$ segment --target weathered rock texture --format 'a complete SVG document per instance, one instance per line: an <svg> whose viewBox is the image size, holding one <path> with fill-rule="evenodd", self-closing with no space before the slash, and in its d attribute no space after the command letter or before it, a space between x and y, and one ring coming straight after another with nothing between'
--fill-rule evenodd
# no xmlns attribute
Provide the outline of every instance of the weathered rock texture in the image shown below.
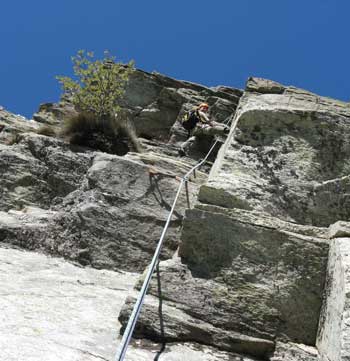
<svg viewBox="0 0 350 361"><path fill-rule="evenodd" d="M249 223L241 220L239 214L231 214L223 209L204 208L189 211L186 215L179 254L190 269L193 276L214 281L213 289L216 283L220 293L212 295L212 302L220 305L218 312L226 319L219 321L220 326L251 336L272 340L278 338L311 345L315 342L324 278L328 249L328 245L325 240L285 231L282 224L276 223L270 225ZM212 323L218 323L207 311L203 310Z"/></svg>
<svg viewBox="0 0 350 361"><path fill-rule="evenodd" d="M328 248L327 239L315 237L327 234L325 231L279 221L273 218L259 218L245 211L229 211L223 208L203 205L186 212L179 252L181 259L175 259L161 263L160 273L161 281L161 296L164 301L165 337L170 340L193 340L202 343L215 345L222 349L251 354L264 359L273 353L275 339L314 345L316 336L324 282ZM161 340L160 329L153 329L157 314L157 303L147 302L146 308L142 314L137 332ZM130 313L130 307L136 300L128 300L121 319ZM158 296L157 282L155 278L151 285L150 294Z"/></svg>
<svg viewBox="0 0 350 361"><path fill-rule="evenodd" d="M211 118L218 122L222 122L233 113L238 104L243 92L238 89L222 86L210 88L197 84L185 81L181 81L156 73L150 73L139 70L133 72L129 80L123 99L121 99L119 105L129 114L129 118L134 125L138 135L148 139L153 139L168 140L170 135L170 131L174 126L174 131L185 136L187 132L181 130L176 121L183 112L204 101L210 105L211 109ZM41 105L38 112L32 117L40 123L56 124L66 117L74 114L74 109L67 98L63 98L59 104L47 103Z"/></svg>
<svg viewBox="0 0 350 361"><path fill-rule="evenodd" d="M41 126L38 122L56 125L75 112L68 99L64 99L58 104L46 104L41 106L33 121L25 121L5 111L0 112L4 143L0 145L0 209L3 213L0 222L0 241L31 249L40 249L50 253L63 256L97 268L120 269L142 271L150 261L170 209L180 179L189 169L193 162L191 158L179 159L176 146L165 144L164 139L170 138L170 131L183 107L202 101L208 101L212 106L212 116L219 121L225 119L237 106L242 91L223 87L212 89L186 82L182 82L159 75L136 71L130 81L121 105L126 110L138 133L148 138L142 141L144 154L130 153L122 157L96 152L90 149L70 145L62 139L33 134ZM186 196L182 194L168 233L162 253L162 259L170 258L178 247L183 214L187 204ZM199 185L206 179L206 167L190 183L190 200L193 205Z"/></svg>
<svg viewBox="0 0 350 361"><path fill-rule="evenodd" d="M337 220L348 220L350 213L348 182L350 172L350 109L348 104L321 97L305 91L266 80L251 78L236 113L238 128L230 133L213 166L208 181L200 187L199 200L194 209L186 211L178 254L179 258L160 263L161 296L154 275L148 299L136 330L138 336L144 335L155 339L184 340L194 339L202 343L215 345L219 348L252 355L265 360L323 360L340 361L339 355L327 356L336 350L345 354L338 346L340 336L346 340L347 331L332 333L334 325L347 315L341 303L341 287L336 287L330 298L340 298L338 306L330 306L328 320L321 323L322 339L319 343L319 352L315 349L323 292L329 292L329 283L338 282L336 272L328 272L328 283L325 282L330 237L347 231L344 224L329 233L326 227ZM155 297L163 299L164 335L156 322L157 303ZM128 298L120 317L121 323L126 322L134 300ZM343 349L349 349L345 340Z"/></svg>
<svg viewBox="0 0 350 361"><path fill-rule="evenodd" d="M0 340L1 354L0 359L4 361L40 361L44 360L57 361L82 361L113 360L117 349L119 328L117 316L126 296L133 293L132 287L138 274L117 272L77 267L61 259L49 258L43 255L0 247L0 303L1 319ZM168 344L160 359L169 361L180 360L185 354L188 361L202 360L207 361L255 361L250 358L244 358L193 343L182 344ZM129 347L126 361L144 361L153 360L161 348L160 344L136 341Z"/></svg>
<svg viewBox="0 0 350 361"><path fill-rule="evenodd" d="M277 342L275 352L273 356L270 360L273 361L315 361L319 360L319 353L314 347L306 346L302 344L287 343Z"/></svg>
<svg viewBox="0 0 350 361"><path fill-rule="evenodd" d="M341 361L350 359L347 295L347 267L350 206L349 199L350 171L350 109L348 104L264 79L249 78L245 92L227 87L210 88L136 70L120 104L133 123L145 151L118 156L70 145L62 139L35 134L43 122L58 127L63 118L75 112L67 98L58 103L42 105L32 122L26 121L5 111L0 110L0 242L64 257L95 268L138 272L143 271L150 261L173 201L179 180L206 151L214 139L209 138L189 157L179 158L177 151L186 134L177 121L187 109L203 101L210 103L212 119L221 123L234 116L239 128L231 131L220 150L207 180L208 164L190 180L190 208L185 193L181 195L163 247L158 279L154 276L134 335L142 340L133 342L127 360L150 360L155 358L155 345L141 338L170 343L161 360L202 360ZM16 260L2 266L4 273L19 270L22 290L27 289L47 295L47 307L33 294L24 293L22 300L15 289L5 295L13 302L0 301L5 327L2 348L9 359L42 360L50 353L66 360L110 359L115 342L112 330L127 292L136 279L136 275L117 275L109 271L78 270L62 261L53 261L57 268L52 271L41 256L26 263L26 254L16 255ZM136 292L130 292L118 317L124 329L135 301ZM14 325L7 315L18 314L17 307L26 315L17 333L12 332ZM71 323L67 322L58 311L57 297L61 299L65 310L69 311ZM84 309L105 326L92 325L82 313ZM21 355L8 341L10 337L25 346ZM81 294L73 278L77 271L85 291ZM119 288L123 288L115 309L112 299ZM80 337L79 327L88 328L87 336ZM52 330L54 322L60 324L59 331ZM7 250L6 257L11 258L14 251ZM47 288L44 292L38 285L39 281ZM135 285L140 288L142 276ZM36 329L42 330L37 340ZM57 284L54 293L50 287Z"/></svg>
<svg viewBox="0 0 350 361"><path fill-rule="evenodd" d="M173 126L179 115L185 110L204 101L208 103L211 107L211 115L212 119L222 123L236 108L242 94L241 90L225 87L208 88L197 84L176 80L159 74L136 71L132 75L126 91L124 99L121 105L129 110L132 120L139 135L148 138L153 138L168 139L170 130Z"/></svg>
<svg viewBox="0 0 350 361"><path fill-rule="evenodd" d="M188 169L188 165L166 156L162 157L152 152L143 155L132 154L122 157L77 149L73 150L70 146L59 140L38 135L27 134L18 144L0 149L1 208L8 212L4 222L0 221L0 241L31 249L41 248L51 253L61 255L98 268L141 270L148 264L160 235L173 199L176 188L179 182L175 175L184 174ZM169 258L176 251L183 212L187 205L184 193L179 200L179 207L171 223L162 257ZM28 212L28 207L38 207L42 209L41 214L46 214L45 219L37 219L37 213ZM191 201L196 193L197 183L191 183ZM195 182L200 182L203 176L200 172ZM9 225L8 216L13 220Z"/></svg>
<svg viewBox="0 0 350 361"><path fill-rule="evenodd" d="M349 328L350 320L349 316L350 306L350 240L349 223L343 222L330 226L333 237L331 241L328 265L327 282L323 307L320 319L319 331L317 345L322 355L322 360L337 360L341 361L350 360L350 335ZM339 231L334 235L335 229Z"/></svg>
<svg viewBox="0 0 350 361"><path fill-rule="evenodd" d="M67 117L77 114L73 106L70 102L68 97L68 99L63 98L59 103L47 103L41 104L37 113L33 114L33 118L36 122L51 125L59 125Z"/></svg>
<svg viewBox="0 0 350 361"><path fill-rule="evenodd" d="M25 118L21 116L15 115L9 112L4 109L0 109L0 147L3 143L8 145L15 142L19 139L18 134L26 132L35 132L40 126L38 122L29 121Z"/></svg>
<svg viewBox="0 0 350 361"><path fill-rule="evenodd" d="M262 85L264 94L247 92L241 101L237 115L239 119L237 133L226 142L212 171L207 185L201 189L200 198L202 202L257 211L302 224L310 224L318 226L326 226L338 220L348 219L350 210L348 193L349 189L350 117L350 108L348 104L325 98L293 88L286 88L282 94L267 94L266 85ZM248 84L248 89L252 89L251 80ZM257 85L254 89L258 91Z"/></svg>

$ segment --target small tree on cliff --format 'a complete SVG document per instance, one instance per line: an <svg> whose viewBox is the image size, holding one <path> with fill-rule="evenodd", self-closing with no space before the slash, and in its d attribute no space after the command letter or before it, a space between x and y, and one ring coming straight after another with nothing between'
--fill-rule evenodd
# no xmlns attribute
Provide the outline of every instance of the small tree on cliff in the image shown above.
<svg viewBox="0 0 350 361"><path fill-rule="evenodd" d="M76 56L72 56L73 68L76 79L65 76L57 76L58 80L61 84L64 92L71 96L73 103L79 111L95 115L99 119L112 116L120 110L117 102L124 93L125 87L130 75L134 69L134 64L132 61L125 65L120 63L115 62L115 57L110 55L109 52L105 52L105 57L101 60L94 60L94 53L83 50L79 50Z"/></svg>
<svg viewBox="0 0 350 361"><path fill-rule="evenodd" d="M132 61L127 64L116 63L115 58L106 52L103 60L94 60L94 53L81 50L76 55L72 57L73 67L76 80L66 76L58 76L57 78L60 83L65 94L69 96L76 108L79 112L78 116L66 119L62 133L69 138L71 143L87 146L107 152L123 155L129 150L129 144L136 152L141 149L134 131L127 119L117 103L123 94L129 77L134 70L134 64Z"/></svg>

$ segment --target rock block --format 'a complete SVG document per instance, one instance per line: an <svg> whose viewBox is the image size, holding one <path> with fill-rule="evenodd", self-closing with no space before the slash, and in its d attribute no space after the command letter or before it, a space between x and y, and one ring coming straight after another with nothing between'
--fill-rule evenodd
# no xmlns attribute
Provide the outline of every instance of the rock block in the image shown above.
<svg viewBox="0 0 350 361"><path fill-rule="evenodd" d="M307 93L298 92L290 90L288 94L266 94L246 93L242 98L237 112L238 122L236 133L229 137L219 153L207 183L200 191L199 200L204 203L218 205L229 208L237 208L252 210L297 223L325 227L339 220L348 220L350 216L350 200L349 196L350 186L349 176L350 170L350 108L343 103Z"/></svg>
<svg viewBox="0 0 350 361"><path fill-rule="evenodd" d="M210 209L206 212L203 204L200 209L187 210L183 225L182 238L179 251L180 258L189 268L193 277L214 282L219 290L210 292L204 305L215 305L215 313L201 305L192 305L194 309L213 323L219 322L221 327L245 333L251 336L273 339L277 337L295 342L311 345L315 343L325 277L328 251L328 244L326 239L306 236L283 230L283 226L277 221L264 225L264 221L256 224L238 219L224 211L215 213ZM220 317L226 315L225 319Z"/></svg>
<svg viewBox="0 0 350 361"><path fill-rule="evenodd" d="M350 222L340 221L337 222L329 226L329 238L340 238L345 237L350 238Z"/></svg>
<svg viewBox="0 0 350 361"><path fill-rule="evenodd" d="M317 344L322 360L339 361L345 361L350 360L350 332L349 328L350 322L350 243L348 238L336 238L331 240L328 264L326 287L324 295L322 310L320 315L319 328L317 339Z"/></svg>

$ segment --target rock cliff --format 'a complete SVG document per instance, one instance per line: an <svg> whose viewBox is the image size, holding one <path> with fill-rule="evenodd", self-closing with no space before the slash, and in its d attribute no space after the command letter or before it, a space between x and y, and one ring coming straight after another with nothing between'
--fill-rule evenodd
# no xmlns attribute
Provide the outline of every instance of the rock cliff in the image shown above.
<svg viewBox="0 0 350 361"><path fill-rule="evenodd" d="M199 102L209 102L211 119L221 123L233 117L238 127L219 141L220 148L190 182L190 200L181 195L162 250L158 276L154 276L134 334L135 338L127 354L127 360L272 360L310 360L337 361L350 360L348 309L350 222L349 183L350 171L350 105L265 79L249 78L245 91L222 86L211 88L137 70L132 76L120 104L134 125L144 151L120 156L71 145L63 139L37 134L42 123L59 127L64 117L75 112L68 99L63 99L59 104L43 104L30 122L4 110L0 110L0 234L4 299L0 302L5 318L1 339L6 360L41 360L49 357L53 360L112 360L118 340L117 333L125 327L143 278L142 274L151 259L175 195L180 179L206 152L213 139L206 139L187 157L178 156L178 147L187 135L177 121L184 112ZM156 355L162 343L167 345L162 355Z"/></svg>

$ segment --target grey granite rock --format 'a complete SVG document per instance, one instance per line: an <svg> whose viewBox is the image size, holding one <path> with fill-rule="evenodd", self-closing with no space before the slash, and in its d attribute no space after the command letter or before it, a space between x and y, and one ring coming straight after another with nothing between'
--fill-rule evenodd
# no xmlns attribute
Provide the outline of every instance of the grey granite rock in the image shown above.
<svg viewBox="0 0 350 361"><path fill-rule="evenodd" d="M266 79L253 77L249 77L247 81L245 90L251 92L256 92L264 94L264 93L271 94L281 94L285 91L286 87L279 83Z"/></svg>
<svg viewBox="0 0 350 361"><path fill-rule="evenodd" d="M0 146L3 144L11 144L17 142L20 138L20 134L28 132L35 132L39 129L40 125L36 122L30 121L23 117L9 112L4 109L0 110Z"/></svg>
<svg viewBox="0 0 350 361"><path fill-rule="evenodd" d="M69 102L69 98L68 100L63 99L58 103L45 103L40 105L38 110L39 111L33 114L33 119L37 122L45 124L53 125L57 125L61 123L66 118L68 118L77 114L75 110L73 105Z"/></svg>
<svg viewBox="0 0 350 361"><path fill-rule="evenodd" d="M164 335L167 340L184 340L195 337L197 341L271 360L326 360L326 349L340 350L335 340L341 332L332 333L333 326L328 326L319 354L315 347L323 294L330 289L325 282L329 243L328 225L340 219L348 220L350 213L348 204L349 144L348 120L350 113L349 105L305 91L259 79L251 79L246 93L242 98L236 116L239 122L236 134L231 133L227 141L221 149L210 174L209 181L200 187L199 201L193 210L188 210L184 219L178 258L160 263L161 295L159 295L155 275L151 283L150 292L136 330L138 336L162 339L161 330L157 321L158 304L155 296L163 300ZM328 318L326 325L337 324L337 319L348 317L337 307ZM133 299L128 299L119 318L124 325L131 310ZM344 341L343 354L348 352L347 341ZM233 343L227 333L237 338ZM346 340L346 326L342 336Z"/></svg>
<svg viewBox="0 0 350 361"><path fill-rule="evenodd" d="M178 126L177 121L183 115L184 111L204 101L209 103L210 107L210 115L212 119L219 122L223 122L236 108L242 92L236 89L227 87L209 88L200 85L182 81L175 80L159 74L143 72L138 70L133 73L130 79L123 99L120 104L123 108L128 109L131 119L139 135L148 138L152 138L168 140L170 128Z"/></svg>
<svg viewBox="0 0 350 361"><path fill-rule="evenodd" d="M81 268L60 260L33 253L29 253L17 250L0 248L1 270L0 274L1 294L0 306L2 318L2 326L0 332L0 344L2 352L1 358L8 361L27 360L36 361L48 359L53 360L110 360L116 350L118 330L117 313L135 279L136 274L126 273L117 273Z"/></svg>
<svg viewBox="0 0 350 361"><path fill-rule="evenodd" d="M350 321L350 264L350 238L336 238L331 241L328 264L327 281L324 296L324 300L320 320L317 344L321 357L322 361L345 361L350 360L350 331L349 327Z"/></svg>
<svg viewBox="0 0 350 361"><path fill-rule="evenodd" d="M143 154L130 153L121 157L70 146L62 140L26 133L36 131L41 125L0 110L0 242L62 256L85 265L116 270L142 271L149 263L169 210L181 175L185 174L194 162L190 157L178 158L177 147L186 135L177 121L185 111L202 101L209 102L211 119L222 122L230 118L239 104L236 116L238 128L234 135L232 130L213 165L208 183L206 177L210 162L190 182L191 194L189 211L185 195L181 196L162 251L160 266L164 336L159 323L159 292L156 276L152 280L150 290L134 336L169 342L162 356L164 360L196 359L207 360L274 360L306 361L311 360L340 361L349 359L347 283L348 238L347 224L334 222L348 222L350 215L349 191L350 157L350 104L319 96L304 90L257 78L249 78L244 96L240 90L226 87L211 88L136 70L120 103L134 124L144 147ZM21 322L15 340L24 344L23 358L29 360L35 346L40 359L46 358L47 350L68 360L111 359L110 348L99 349L98 343L85 336L79 339L77 326L66 326L74 332L72 349L67 348L65 324L58 342L50 324L49 339L42 337L49 347L42 346ZM44 104L35 118L40 122L58 124L73 109L66 98L60 104ZM144 340L134 340L128 358L135 361L154 359L158 345ZM132 291L119 316L124 328L136 296ZM17 354L15 346L10 346L6 335L2 347L10 358ZM327 279L325 284L329 237L333 237ZM98 330L103 345L111 336L104 330ZM32 272L43 274L37 267L46 261L37 258ZM22 255L24 268L17 264L22 276L30 269ZM85 308L86 294L77 297L77 305ZM72 301L67 308L75 321L77 314ZM5 303L4 315L17 313ZM38 288L35 277L21 284L30 289L30 280ZM203 156L210 141L193 158ZM74 270L62 264L63 272L75 274ZM319 323L318 354L314 347ZM25 303L32 306L32 300L25 295ZM47 288L47 281L40 277L40 281ZM131 276L129 288L137 277ZM320 320L322 292L324 301ZM62 280L57 272L51 277ZM103 289L106 280L98 280ZM178 257L172 255L179 246ZM51 309L40 309L51 315ZM200 186L199 201L195 201ZM87 348L80 340L89 343Z"/></svg>
<svg viewBox="0 0 350 361"><path fill-rule="evenodd" d="M350 236L350 224L349 222L339 221L329 226L329 238L336 238L345 237L349 238Z"/></svg>
<svg viewBox="0 0 350 361"><path fill-rule="evenodd" d="M308 346L302 344L288 343L277 342L275 351L273 357L269 360L274 361L316 361L320 360L318 352L316 348Z"/></svg>
<svg viewBox="0 0 350 361"><path fill-rule="evenodd" d="M78 267L61 259L57 259L34 253L0 247L0 294L1 325L0 334L1 360L12 361L24 360L29 361L41 361L45 360L58 361L84 361L113 360L120 341L118 337L120 326L117 317L127 295L133 294L132 286L138 275L133 273L115 272ZM160 360L179 361L185 359L189 361L201 360L206 361L255 361L250 358L219 351L213 348L192 343L167 344ZM125 360L132 361L146 361L153 360L161 348L161 344L138 340L132 342L128 349Z"/></svg>
<svg viewBox="0 0 350 361"><path fill-rule="evenodd" d="M19 143L8 146L0 147L0 180L1 184L0 193L0 209L4 211L12 208L19 209L24 206L31 205L47 208L49 208L56 197L64 197L71 192L78 188L90 165L92 155L81 149L76 151L61 140L29 133L22 136Z"/></svg>
<svg viewBox="0 0 350 361"><path fill-rule="evenodd" d="M242 356L248 354L264 359L267 355L273 351L274 345L272 341L252 337L242 334L230 331L230 332L223 330L207 322L191 316L174 305L170 306L164 302L162 306L162 322L164 322L164 333L161 332L161 328L159 322L158 299L148 296L142 310L138 323L134 332L134 336L146 337L157 341L176 342L196 342L207 345L211 345L221 350L225 350L229 352L238 352ZM128 298L119 316L119 321L125 325L136 299L134 298Z"/></svg>
<svg viewBox="0 0 350 361"><path fill-rule="evenodd" d="M350 171L350 128L349 124L350 108L343 103L311 95L291 92L287 94L264 94L248 93L243 97L237 114L238 128L235 135L231 134L218 156L207 184L201 188L199 198L201 202L219 205L230 208L236 207L248 210L253 210L302 224L309 224L319 226L326 226L338 220L346 220L350 217L349 188L348 175Z"/></svg>
<svg viewBox="0 0 350 361"><path fill-rule="evenodd" d="M221 122L235 110L242 94L241 90L224 86L211 88L189 82L177 80L158 73L151 73L140 70L136 70L130 77L123 98L119 101L119 105L129 114L129 118L133 124L139 136L152 139L160 139L164 141L169 140L169 131L176 121L184 106L191 107L205 101L209 103L211 107L211 117L215 120ZM33 119L41 123L52 124L59 124L63 118L68 117L74 114L74 108L65 95L59 103L50 103L42 104L37 113L33 114Z"/></svg>
<svg viewBox="0 0 350 361"><path fill-rule="evenodd" d="M187 211L183 226L182 239L179 250L179 258L162 262L160 268L161 290L165 336L169 340L185 340L192 339L202 343L215 345L219 348L266 358L273 352L275 339L314 345L316 336L326 270L328 247L327 239L301 235L301 233L326 235L326 230L319 234L316 228L289 224L270 217L260 218L245 211L234 212L218 207L200 205L198 209ZM149 297L139 320L137 334L161 340L161 335L157 318L157 303ZM125 324L134 300L128 300L119 319ZM155 275L150 290L151 295L160 297Z"/></svg>
<svg viewBox="0 0 350 361"><path fill-rule="evenodd" d="M212 279L226 286L228 294L223 294L223 302L215 301L225 309L224 314L230 314L231 321L227 320L226 327L245 332L252 336L270 339L281 337L311 345L315 339L324 280L328 246L325 240L303 236L286 231L277 222L272 226L261 223L257 226L252 223L243 223L228 214L207 212L203 210L193 210L187 212L183 227L182 238L179 254L188 266L195 277ZM299 255L308 254L307 260ZM227 304L229 293L231 301Z"/></svg>
<svg viewBox="0 0 350 361"><path fill-rule="evenodd" d="M48 137L27 134L19 144L4 147L0 152L0 161L3 165L0 171L2 186L0 194L0 204L3 211L19 211L15 214L17 226L10 229L5 221L0 226L1 241L30 249L39 249L100 268L124 269L141 271L149 262L155 249L173 201L180 177L188 171L191 165L170 155L163 155L151 151L141 154L131 154L121 157L73 148L62 141ZM162 259L170 258L178 246L179 235L184 209L188 206L184 191L178 201L178 207L171 222L163 250ZM203 173L197 171L197 179L192 178L189 186L191 193L189 200L193 204L199 186L207 176ZM30 220L26 219L28 207L38 207L54 213L45 220L36 218L35 214L30 214Z"/></svg>

